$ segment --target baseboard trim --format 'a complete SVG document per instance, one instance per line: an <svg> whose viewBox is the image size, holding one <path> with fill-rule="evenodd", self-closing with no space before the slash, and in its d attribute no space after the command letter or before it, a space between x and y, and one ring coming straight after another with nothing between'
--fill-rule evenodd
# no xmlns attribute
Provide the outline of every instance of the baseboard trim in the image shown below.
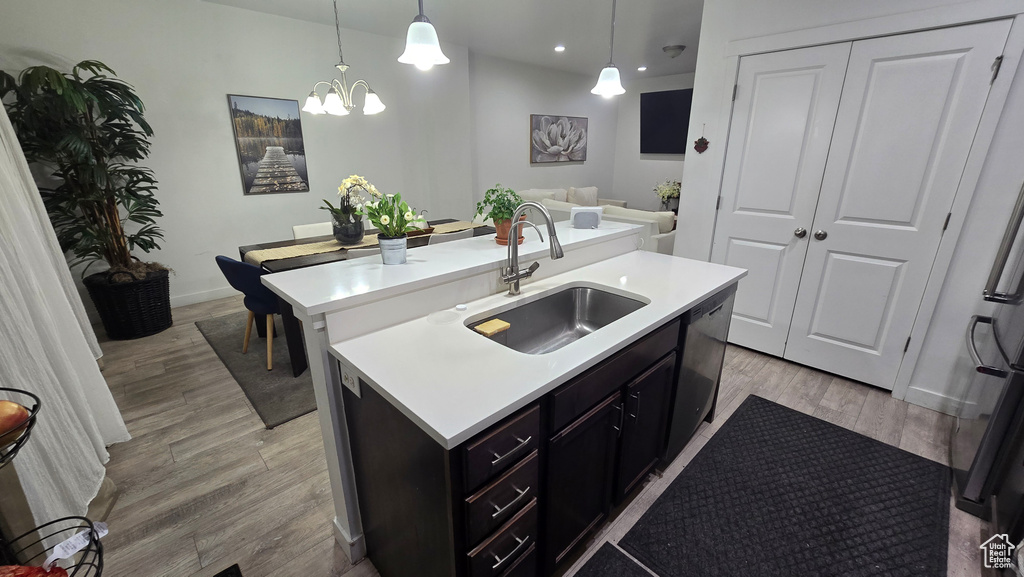
<svg viewBox="0 0 1024 577"><path fill-rule="evenodd" d="M182 295L171 296L170 301L171 307L175 308L192 304L210 301L237 295L239 292L229 286L211 290Z"/></svg>
<svg viewBox="0 0 1024 577"><path fill-rule="evenodd" d="M357 564L365 558L366 554L366 547L364 538L361 534L357 539L352 539L348 533L339 523L336 517L332 523L334 528L335 538L337 542L346 554L353 565Z"/></svg>
<svg viewBox="0 0 1024 577"><path fill-rule="evenodd" d="M968 416L971 412L971 408L975 406L975 403L966 403L958 398L911 386L907 390L904 400L909 403L951 415L956 416L963 410L963 415Z"/></svg>

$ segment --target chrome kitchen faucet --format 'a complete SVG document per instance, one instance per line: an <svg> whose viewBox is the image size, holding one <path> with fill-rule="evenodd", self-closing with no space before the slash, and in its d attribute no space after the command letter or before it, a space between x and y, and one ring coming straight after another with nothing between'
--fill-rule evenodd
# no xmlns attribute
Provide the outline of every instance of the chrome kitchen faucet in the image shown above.
<svg viewBox="0 0 1024 577"><path fill-rule="evenodd" d="M509 230L508 241L508 258L506 266L502 270L502 281L509 284L509 296L515 296L520 294L520 280L530 277L540 266L539 262L535 262L524 271L520 270L518 262L518 233L521 225L528 225L536 230L542 243L544 239L539 229L534 223L527 221L519 222L520 217L524 215L527 208L536 208L545 219L549 235L550 255L552 260L561 258L565 255L557 238L554 223L547 209L542 205L533 201L527 201L518 206L512 217L512 225Z"/></svg>

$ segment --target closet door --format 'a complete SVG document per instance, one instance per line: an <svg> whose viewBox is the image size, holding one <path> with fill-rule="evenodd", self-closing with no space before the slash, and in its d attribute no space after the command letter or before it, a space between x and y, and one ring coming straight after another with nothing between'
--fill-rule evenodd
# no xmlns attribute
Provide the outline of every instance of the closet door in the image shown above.
<svg viewBox="0 0 1024 577"><path fill-rule="evenodd" d="M799 232L811 227L833 130L851 44L845 43L741 58L736 97L723 178L721 204L718 215L711 261L748 269L748 275L739 285L729 337L729 341L779 356L783 355L809 237Z"/></svg>
<svg viewBox="0 0 1024 577"><path fill-rule="evenodd" d="M888 389L892 389L944 228L989 91L993 62L1002 51L1011 23L1005 20L854 42L817 208L785 355L788 359Z"/></svg>

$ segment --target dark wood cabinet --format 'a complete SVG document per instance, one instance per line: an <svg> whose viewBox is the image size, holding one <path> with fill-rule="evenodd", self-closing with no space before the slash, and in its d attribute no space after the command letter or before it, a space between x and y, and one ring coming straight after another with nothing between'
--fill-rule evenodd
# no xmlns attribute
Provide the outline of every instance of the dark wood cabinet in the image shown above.
<svg viewBox="0 0 1024 577"><path fill-rule="evenodd" d="M616 446L624 415L620 392L616 393L549 439L548 448L545 502L547 506L545 518L546 533L543 574L550 574L561 560L608 514L612 496Z"/></svg>
<svg viewBox="0 0 1024 577"><path fill-rule="evenodd" d="M669 407L676 395L681 320L677 318L668 322L458 447L446 450L367 383L361 383L361 397L344 386L343 393L358 499L368 554L383 577L545 577L554 574L608 516L612 508L637 490L662 456L668 435Z"/></svg>
<svg viewBox="0 0 1024 577"><path fill-rule="evenodd" d="M615 503L621 502L632 490L636 488L659 461L662 444L665 438L670 395L675 376L676 354L670 354L628 385L624 402L625 414L615 492Z"/></svg>

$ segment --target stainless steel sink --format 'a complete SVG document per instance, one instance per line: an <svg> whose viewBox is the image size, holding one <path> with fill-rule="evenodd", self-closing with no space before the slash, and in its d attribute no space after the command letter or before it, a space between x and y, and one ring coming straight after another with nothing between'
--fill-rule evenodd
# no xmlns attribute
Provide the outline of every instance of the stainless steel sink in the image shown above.
<svg viewBox="0 0 1024 577"><path fill-rule="evenodd" d="M506 311L468 322L466 326L472 330L477 326L493 319L500 319L512 325L506 330L487 338L512 349L529 354L543 354L557 350L645 306L644 302L628 297L589 287L571 287Z"/></svg>

